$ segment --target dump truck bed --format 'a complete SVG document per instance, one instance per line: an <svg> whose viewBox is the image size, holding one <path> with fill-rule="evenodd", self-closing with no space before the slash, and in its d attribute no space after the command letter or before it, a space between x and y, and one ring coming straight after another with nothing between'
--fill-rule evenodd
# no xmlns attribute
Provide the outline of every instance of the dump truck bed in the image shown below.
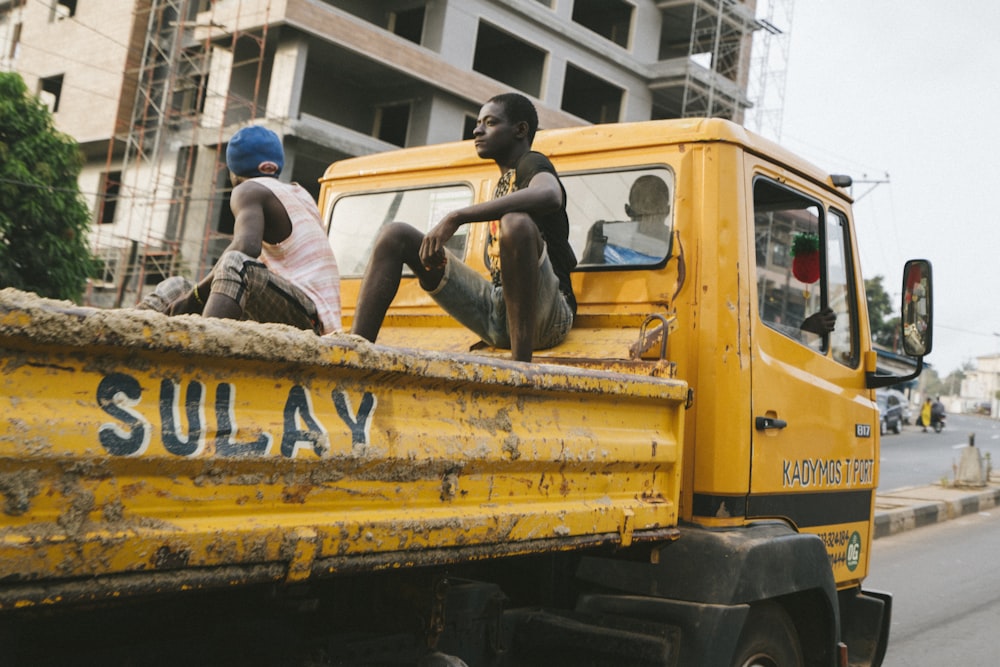
<svg viewBox="0 0 1000 667"><path fill-rule="evenodd" d="M170 318L149 311L85 309L7 289L0 292L0 495L0 609L147 592L268 581L302 581L311 577L653 539L671 538L677 523L685 383L678 380L552 364L523 364L495 358L383 347L346 334L319 337L287 327L185 316Z"/></svg>

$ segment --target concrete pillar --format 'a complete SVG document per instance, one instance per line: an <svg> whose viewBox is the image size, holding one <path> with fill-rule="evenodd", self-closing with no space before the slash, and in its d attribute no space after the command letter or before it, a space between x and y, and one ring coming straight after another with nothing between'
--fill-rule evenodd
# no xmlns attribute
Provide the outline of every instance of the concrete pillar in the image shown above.
<svg viewBox="0 0 1000 667"><path fill-rule="evenodd" d="M636 60L646 64L654 63L658 61L660 39L662 24L662 11L656 7L654 3L641 3L636 6L633 21L633 28L631 37L630 50Z"/></svg>
<svg viewBox="0 0 1000 667"><path fill-rule="evenodd" d="M308 42L305 37L299 36L291 39L282 39L276 50L273 61L267 99L267 118L276 120L297 119L300 113L301 99L308 54Z"/></svg>
<svg viewBox="0 0 1000 667"><path fill-rule="evenodd" d="M550 52L548 56L541 94L540 101L548 107L562 109L562 100L565 83L567 60L561 53Z"/></svg>
<svg viewBox="0 0 1000 667"><path fill-rule="evenodd" d="M214 229L218 219L218 211L213 209L213 181L224 178L216 172L216 161L222 158L213 146L201 146L199 151L190 183L192 187L189 205L180 243L180 256L182 263L178 272L194 279L199 279L210 267L198 267L202 257L206 235L206 225Z"/></svg>
<svg viewBox="0 0 1000 667"><path fill-rule="evenodd" d="M415 109L411 116L410 137L411 145L435 144L461 140L467 111L464 107L455 103L453 97L436 94L429 98L425 98ZM472 113L478 112L478 106Z"/></svg>
<svg viewBox="0 0 1000 667"><path fill-rule="evenodd" d="M981 454L977 447L971 445L962 449L956 473L955 485L964 486L971 486L975 487L984 486L987 480Z"/></svg>
<svg viewBox="0 0 1000 667"><path fill-rule="evenodd" d="M425 16L423 45L436 52L446 61L460 68L471 69L474 59L475 49L478 27L478 17L481 13L476 9L480 2L465 0L460 3L443 0L429 0L425 8Z"/></svg>
<svg viewBox="0 0 1000 667"><path fill-rule="evenodd" d="M233 53L229 48L214 46L210 55L209 72L209 87L206 92L206 97L201 122L203 127L215 128L224 125L225 115L232 73L233 59Z"/></svg>

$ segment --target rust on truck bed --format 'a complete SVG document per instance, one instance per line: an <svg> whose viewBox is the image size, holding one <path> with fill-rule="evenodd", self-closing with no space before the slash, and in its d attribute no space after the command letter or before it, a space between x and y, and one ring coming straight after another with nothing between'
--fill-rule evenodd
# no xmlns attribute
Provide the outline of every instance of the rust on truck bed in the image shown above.
<svg viewBox="0 0 1000 667"><path fill-rule="evenodd" d="M182 316L171 318L147 311L86 309L6 289L0 295L0 479L0 610L153 590L260 581L294 581L355 570L439 563L673 536L677 520L683 415L688 385L678 380L552 364L524 364L488 357L383 347L346 334L321 337L287 327Z"/></svg>

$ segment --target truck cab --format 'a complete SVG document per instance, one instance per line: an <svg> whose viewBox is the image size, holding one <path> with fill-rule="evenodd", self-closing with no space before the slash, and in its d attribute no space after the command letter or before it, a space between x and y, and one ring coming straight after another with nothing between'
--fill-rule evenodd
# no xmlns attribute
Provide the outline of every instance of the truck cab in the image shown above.
<svg viewBox="0 0 1000 667"><path fill-rule="evenodd" d="M533 148L551 158L566 189L571 243L580 261L571 278L579 307L572 332L560 346L537 352L533 361L679 379L687 385L678 504L682 538L653 552L642 566L611 559L580 567L593 582L632 595L695 600L719 610L718 627L746 628L777 612L790 620L808 662L831 664L839 650L855 664L878 664L884 651L891 601L889 595L860 593L871 553L874 501L878 477L879 413L875 400L876 353L872 348L847 177L828 175L774 144L722 119L687 119L554 130L539 133ZM353 159L332 165L323 180L321 204L341 270L347 325L374 239L381 224L398 219L428 231L447 210L488 198L499 175L493 163L477 159L469 143L456 143ZM510 352L490 348L443 313L413 279L404 280L377 343L504 358ZM451 250L487 275L483 258L484 224L470 224L451 240ZM729 563L740 572L715 588L711 581L741 538L758 554ZM761 588L749 599L735 591L750 580ZM618 608L622 602L593 599L594 609ZM731 637L727 657L740 632L720 632L716 637ZM667 616L687 617L682 604ZM668 568L686 573L683 577L663 575ZM811 583L790 581L800 574Z"/></svg>

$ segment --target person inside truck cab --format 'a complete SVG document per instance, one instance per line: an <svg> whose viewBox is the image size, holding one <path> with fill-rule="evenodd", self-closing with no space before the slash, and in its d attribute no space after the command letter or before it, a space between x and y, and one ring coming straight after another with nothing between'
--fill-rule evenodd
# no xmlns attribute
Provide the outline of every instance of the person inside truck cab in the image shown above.
<svg viewBox="0 0 1000 667"><path fill-rule="evenodd" d="M324 230L316 203L304 188L295 183L285 183L277 180L285 159L280 139L273 131L260 126L248 126L237 131L229 141L226 159L233 187L230 204L235 219L233 239L209 274L196 284L182 277L167 278L137 306L173 315L196 314L211 317L286 324L325 335L341 329L341 314L338 267Z"/></svg>
<svg viewBox="0 0 1000 667"><path fill-rule="evenodd" d="M671 207L669 186L658 176L647 174L637 178L630 188L628 200L624 207L629 221L599 221L594 223L588 232L582 259L582 264L639 265L657 264L669 255L672 232L667 222Z"/></svg>
<svg viewBox="0 0 1000 667"><path fill-rule="evenodd" d="M570 280L570 273L577 260L570 245L565 191L553 165L543 154L530 150L539 121L532 102L518 93L507 93L492 98L482 106L473 134L477 156L495 161L500 174L492 199L449 212L426 235L407 223L393 222L382 227L361 284L352 332L374 342L400 283L404 264L412 270L420 284L445 311L492 346L510 349L514 360L531 361L534 350L551 347L561 342L571 329L577 306ZM444 247L461 226L472 222L489 222L485 259L492 278L486 279Z"/></svg>

